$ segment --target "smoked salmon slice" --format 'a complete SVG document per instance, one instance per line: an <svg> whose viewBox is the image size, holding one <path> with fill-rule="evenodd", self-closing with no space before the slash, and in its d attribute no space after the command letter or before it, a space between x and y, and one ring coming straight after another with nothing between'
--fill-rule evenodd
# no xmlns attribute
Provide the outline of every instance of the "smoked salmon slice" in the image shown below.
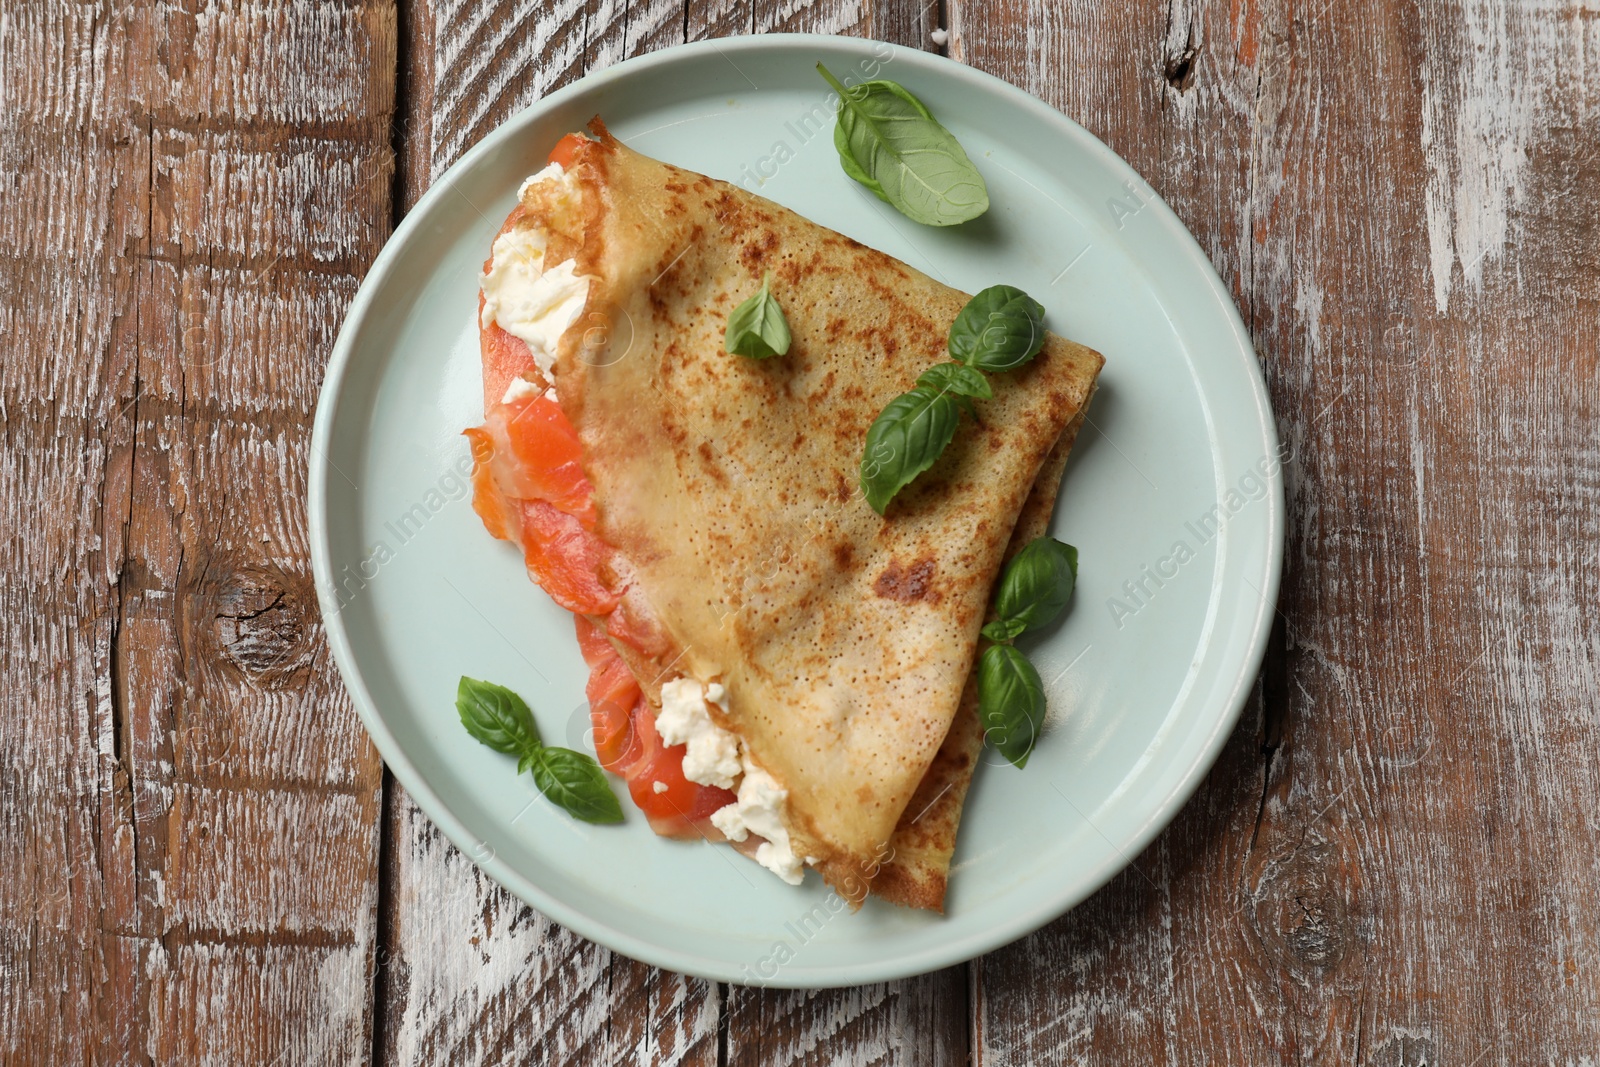
<svg viewBox="0 0 1600 1067"><path fill-rule="evenodd" d="M615 650L608 640L604 629L586 615L574 615L577 638L581 654L587 664L592 668L603 665L616 655Z"/></svg>
<svg viewBox="0 0 1600 1067"><path fill-rule="evenodd" d="M599 570L612 554L610 547L583 527L576 518L541 500L521 500L522 538L525 564L530 575L560 606L574 613L596 615L608 614L617 606L619 594L607 588L600 578Z"/></svg>
<svg viewBox="0 0 1600 1067"><path fill-rule="evenodd" d="M666 746L657 731L653 709L642 698L635 710L633 729L641 747L641 753L629 767L626 776L631 797L646 816L657 835L676 838L705 838L720 842L724 835L709 822L711 814L738 799L732 791L688 781L683 772L684 745Z"/></svg>
<svg viewBox="0 0 1600 1067"><path fill-rule="evenodd" d="M498 323L482 326L483 296L479 295L480 349L483 363L484 411L491 412L501 400L510 384L516 379L536 376L546 385L525 342L504 330Z"/></svg>
<svg viewBox="0 0 1600 1067"><path fill-rule="evenodd" d="M489 448L489 467L493 479L505 495L519 499L544 501L577 518L584 527L592 529L596 518L591 486L581 467L581 447L572 426L557 404L544 396L518 397L495 406L482 427L467 432L476 440L486 440Z"/></svg>
<svg viewBox="0 0 1600 1067"><path fill-rule="evenodd" d="M642 698L640 686L627 666L614 650L608 649L610 660L595 663L585 692L589 701L595 751L600 765L607 770L623 775L642 753L643 747L633 730L632 722L636 706Z"/></svg>
<svg viewBox="0 0 1600 1067"><path fill-rule="evenodd" d="M581 650L592 671L587 688L595 751L602 768L624 776L636 805L646 814L654 831L666 837L721 837L710 823L710 814L737 799L732 792L688 781L681 771L686 746L665 746L655 728L654 711L644 697L636 679L600 629L586 617L578 616L577 628Z"/></svg>
<svg viewBox="0 0 1600 1067"><path fill-rule="evenodd" d="M471 428L463 431L470 443L474 464L471 480L473 489L472 506L490 534L499 540L520 541L520 509L502 492L493 475L495 448L492 435L484 428Z"/></svg>

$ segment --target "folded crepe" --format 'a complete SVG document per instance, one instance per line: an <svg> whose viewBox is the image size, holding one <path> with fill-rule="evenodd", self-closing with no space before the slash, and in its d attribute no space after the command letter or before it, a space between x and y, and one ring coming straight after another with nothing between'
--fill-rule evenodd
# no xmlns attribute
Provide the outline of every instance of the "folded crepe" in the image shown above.
<svg viewBox="0 0 1600 1067"><path fill-rule="evenodd" d="M592 139L569 135L552 154L552 165L527 181L484 270L481 302L486 424L473 430L475 505L491 533L521 543L531 576L577 617L601 764L626 776L630 793L659 833L726 838L790 882L808 865L854 904L870 891L911 906L940 908L962 802L981 741L970 678L992 584L1018 532L1043 532L1068 450L1103 359L1053 334L1030 365L989 379L994 389L936 464L876 515L856 485L866 431L879 411L945 355L946 332L968 298L895 260L737 187L645 157L621 145L595 120ZM793 336L787 355L758 361L724 352L726 318L769 274Z"/></svg>

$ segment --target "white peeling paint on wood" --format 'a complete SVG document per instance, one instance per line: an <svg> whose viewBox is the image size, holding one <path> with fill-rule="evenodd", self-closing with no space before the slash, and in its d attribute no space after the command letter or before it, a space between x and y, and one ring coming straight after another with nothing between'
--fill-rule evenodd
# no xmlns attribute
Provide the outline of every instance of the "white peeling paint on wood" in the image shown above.
<svg viewBox="0 0 1600 1067"><path fill-rule="evenodd" d="M150 1027L143 1050L155 1062L178 1062L231 1067L242 1064L276 1065L355 1062L363 1043L367 1005L365 994L368 947L361 943L344 946L252 946L224 943L181 943L169 950L162 941L147 945L145 976L151 985ZM262 1056L262 1050L274 1050L275 1058Z"/></svg>
<svg viewBox="0 0 1600 1067"><path fill-rule="evenodd" d="M609 954L551 922L490 881L467 856L455 848L401 790L398 818L390 824L398 857L395 940L382 957L391 970L390 1025L395 1061L403 1064L527 1062L530 1056L548 1063L571 1062L605 1036L609 1005L604 992ZM487 859L493 852L485 843L478 858Z"/></svg>
<svg viewBox="0 0 1600 1067"><path fill-rule="evenodd" d="M326 363L344 311L358 287L355 277L301 272L280 263L270 268L212 268L200 263L190 267L174 308L181 337L181 363L189 388L201 391L218 409L246 412L255 417L301 415L309 423ZM293 432L286 446L303 454L309 447L309 433ZM271 360L237 358L251 343L272 354Z"/></svg>
<svg viewBox="0 0 1600 1067"><path fill-rule="evenodd" d="M1440 43L1454 39L1455 48L1434 46L1427 51L1422 70L1422 147L1427 161L1426 216L1435 303L1439 313L1447 311L1452 290L1457 284L1472 293L1481 290L1485 271L1515 241L1511 218L1527 192L1523 177L1529 148L1547 125L1553 94L1567 88L1572 67L1582 68L1586 52L1599 44L1594 27L1600 7L1591 0L1456 0L1432 11L1430 31Z"/></svg>
<svg viewBox="0 0 1600 1067"><path fill-rule="evenodd" d="M602 70L619 62L627 56L624 40L628 0L594 0L594 5L584 24L584 68L586 73Z"/></svg>
<svg viewBox="0 0 1600 1067"><path fill-rule="evenodd" d="M965 1008L965 969L959 967L900 981L824 990L788 990L730 987L728 993L727 1062L732 1063L787 1064L827 1064L839 1067L869 1067L880 1064L940 1065L961 1062L965 1055L965 1028L960 1017Z"/></svg>
<svg viewBox="0 0 1600 1067"><path fill-rule="evenodd" d="M153 240L157 254L176 258L191 250L204 248L216 264L230 261L261 272L283 263L352 274L358 265L372 260L388 235L386 184L392 153L387 144L367 144L349 152L330 153L323 139L159 130L154 141Z"/></svg>
<svg viewBox="0 0 1600 1067"><path fill-rule="evenodd" d="M856 0L778 0L774 4L755 4L755 27L757 32L780 30L787 32L802 32L828 34L859 34L863 32L871 16L867 4ZM911 0L922 6L928 6L931 0ZM874 10L887 5L872 4Z"/></svg>
<svg viewBox="0 0 1600 1067"><path fill-rule="evenodd" d="M210 0L200 6L164 2L152 4L147 12L118 0L110 5L151 22L157 55L140 58L161 64L166 80L145 104L159 106L167 119L203 117L218 124L305 126L315 124L370 120L393 105L383 94L384 80L352 74L394 65L392 29L383 33L386 16L392 28L393 13L376 6L293 0L289 3L223 4ZM284 91L285 60L293 57L294 91Z"/></svg>
<svg viewBox="0 0 1600 1067"><path fill-rule="evenodd" d="M685 40L685 4L680 0L628 0L623 54L630 57L645 52L680 43Z"/></svg>
<svg viewBox="0 0 1600 1067"><path fill-rule="evenodd" d="M563 74L575 70L582 56L585 0L520 0L509 5L481 3L476 0L442 0L435 7L436 61L432 96L433 122L432 176L434 180L469 147L491 129L490 116L504 118L544 97Z"/></svg>
<svg viewBox="0 0 1600 1067"><path fill-rule="evenodd" d="M170 821L170 840L186 847L173 850L164 872L170 897L166 918L169 924L201 931L221 931L229 937L249 933L303 935L318 933L340 938L369 932L364 923L352 927L351 916L367 914L375 902L369 882L372 858L367 849L372 828L362 817L374 800L319 792L209 789L179 784L164 806ZM298 867L314 856L322 867L313 879Z"/></svg>

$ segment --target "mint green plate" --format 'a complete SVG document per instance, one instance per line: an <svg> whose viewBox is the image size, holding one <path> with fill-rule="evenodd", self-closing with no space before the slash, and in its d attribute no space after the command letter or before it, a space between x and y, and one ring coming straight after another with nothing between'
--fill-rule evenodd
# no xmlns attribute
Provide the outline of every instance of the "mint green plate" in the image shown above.
<svg viewBox="0 0 1600 1067"><path fill-rule="evenodd" d="M559 923L629 956L681 972L734 982L813 987L886 980L960 962L1022 936L1074 906L1131 860L1186 801L1228 735L1259 666L1277 591L1284 523L1278 442L1252 345L1211 265L1179 221L1129 166L1081 128L1018 89L944 58L872 42L830 37L768 36L695 43L617 65L558 92L514 118L465 155L405 219L354 298L327 373L312 444L310 507L315 578L331 647L366 727L395 775L452 840L499 882ZM586 748L585 673L568 616L526 579L517 550L489 538L469 505L465 428L482 416L475 311L477 273L522 178L538 169L554 140L598 114L634 149L750 188L969 292L1007 281L1044 302L1052 329L1105 353L1103 381L1069 468L1053 534L1080 547L1080 581L1070 614L1029 649L1047 684L1052 720L1025 772L987 758L972 783L943 917L872 903L852 915L811 875L795 889L724 847L659 840L635 810L621 827L586 827L544 802L510 759L477 745L458 724L452 698L460 674L500 681L527 697L548 742ZM955 230L920 227L894 212L840 172L818 59L840 77L887 77L906 85L959 138L988 181L993 206L987 216Z"/></svg>

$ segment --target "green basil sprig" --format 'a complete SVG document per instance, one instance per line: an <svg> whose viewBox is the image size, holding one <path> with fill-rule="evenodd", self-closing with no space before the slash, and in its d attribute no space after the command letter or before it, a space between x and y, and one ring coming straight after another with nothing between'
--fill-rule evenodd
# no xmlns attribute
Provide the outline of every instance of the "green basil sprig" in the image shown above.
<svg viewBox="0 0 1600 1067"><path fill-rule="evenodd" d="M530 708L518 695L505 687L463 676L459 680L456 706L463 726L477 740L498 752L519 757L518 774L531 769L536 786L551 802L582 821L601 824L622 822L622 809L594 758L569 749L543 745Z"/></svg>
<svg viewBox="0 0 1600 1067"><path fill-rule="evenodd" d="M1060 615L1070 600L1075 587L1078 554L1075 547L1046 536L1035 539L1017 553L1007 565L995 597L996 621L984 628L984 634L995 641L1008 641L1023 632L1047 625ZM1005 625L1006 633L991 633L990 628Z"/></svg>
<svg viewBox="0 0 1600 1067"><path fill-rule="evenodd" d="M474 738L496 751L511 755L518 755L541 746L531 709L516 693L504 687L462 676L459 683L456 706L463 725Z"/></svg>
<svg viewBox="0 0 1600 1067"><path fill-rule="evenodd" d="M1007 285L996 285L982 290L965 305L950 329L947 344L952 358L962 364L988 372L1012 371L1032 360L1040 350L1045 339L1043 306L1020 289Z"/></svg>
<svg viewBox="0 0 1600 1067"><path fill-rule="evenodd" d="M955 137L939 123L916 97L892 80L874 80L846 88L819 62L816 69L839 96L834 139L844 172L912 220L934 226L951 226L981 216L990 207L985 181Z"/></svg>
<svg viewBox="0 0 1600 1067"><path fill-rule="evenodd" d="M743 302L729 315L725 332L725 350L729 353L760 359L786 354L790 347L791 335L784 313L776 298L770 292L770 272L764 276L761 288L756 294Z"/></svg>
<svg viewBox="0 0 1600 1067"><path fill-rule="evenodd" d="M525 764L531 769L535 783L545 797L581 821L599 824L622 822L622 813L619 802L602 776L601 769L593 758L570 749L555 747L543 747L529 759L526 755L519 765L519 772Z"/></svg>
<svg viewBox="0 0 1600 1067"><path fill-rule="evenodd" d="M895 495L934 463L952 441L962 407L976 416L973 399L992 399L993 391L983 372L1003 372L1022 366L1040 351L1045 337L1043 306L1016 287L1000 285L987 288L969 300L952 323L946 345L954 360L927 368L917 379L916 388L893 399L869 428L860 469L860 483L869 505L881 516Z"/></svg>
<svg viewBox="0 0 1600 1067"><path fill-rule="evenodd" d="M917 379L917 384L951 392L963 397L985 399L991 399L993 395L992 388L982 374L970 367L954 362L935 364L923 372Z"/></svg>
<svg viewBox="0 0 1600 1067"><path fill-rule="evenodd" d="M995 619L983 627L982 634L994 643L980 657L978 676L979 714L988 740L1017 768L1025 767L1043 724L1046 704L1041 678L1025 655L1010 644L1020 634L1047 625L1061 614L1073 594L1077 570L1077 549L1047 536L1033 540L1013 557L1003 573L995 597Z"/></svg>

